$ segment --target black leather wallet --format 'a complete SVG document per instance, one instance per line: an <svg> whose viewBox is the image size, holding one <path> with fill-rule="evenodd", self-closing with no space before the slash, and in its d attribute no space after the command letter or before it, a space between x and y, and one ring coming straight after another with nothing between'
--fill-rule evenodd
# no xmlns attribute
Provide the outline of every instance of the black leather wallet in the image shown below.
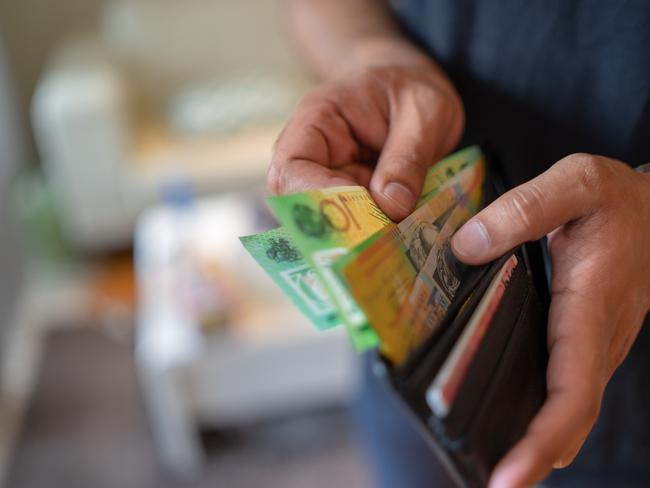
<svg viewBox="0 0 650 488"><path fill-rule="evenodd" d="M386 380L393 395L407 410L434 453L455 483L461 487L485 486L495 465L523 435L529 423L540 408L546 397L546 368L548 360L546 330L549 299L546 261L544 257L544 243L540 241L526 244L489 264L478 267L467 267L463 273L460 286L440 326L400 367L393 367L378 354L373 370ZM443 417L436 415L427 403L427 392L433 380L452 350L493 279L512 254L517 255L517 263L489 325L459 387L449 412ZM485 183L484 203L492 200L502 191L503 185L491 161Z"/></svg>

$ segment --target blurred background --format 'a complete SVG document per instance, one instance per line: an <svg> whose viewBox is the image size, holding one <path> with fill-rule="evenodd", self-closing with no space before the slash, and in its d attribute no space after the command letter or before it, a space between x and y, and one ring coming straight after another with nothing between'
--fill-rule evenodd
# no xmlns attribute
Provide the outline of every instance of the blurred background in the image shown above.
<svg viewBox="0 0 650 488"><path fill-rule="evenodd" d="M0 0L0 453L0 481L7 487L300 486L370 486L366 463L356 437L349 410L357 391L358 361L341 329L318 334L278 291L242 248L237 238L275 226L264 204L264 178L273 143L295 103L311 84L293 57L283 34L280 5L274 0Z"/></svg>

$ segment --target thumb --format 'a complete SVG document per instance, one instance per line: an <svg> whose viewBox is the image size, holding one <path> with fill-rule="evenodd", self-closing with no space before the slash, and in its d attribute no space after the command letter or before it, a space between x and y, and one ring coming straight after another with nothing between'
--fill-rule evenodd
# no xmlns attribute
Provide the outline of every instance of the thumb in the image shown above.
<svg viewBox="0 0 650 488"><path fill-rule="evenodd" d="M390 110L390 125L387 139L370 182L370 190L373 197L380 207L391 219L398 221L406 217L413 209L420 194L427 170L434 162L452 149L458 141L463 123L462 110L455 110L449 103L441 101L439 107L423 106L417 102L414 96L407 95L402 97Z"/></svg>
<svg viewBox="0 0 650 488"><path fill-rule="evenodd" d="M576 154L562 159L541 175L511 190L500 197L463 225L452 238L452 248L457 257L467 264L481 264L494 259L511 249L525 242L538 239L560 226L589 214L598 205L598 191L607 178L604 158L583 154Z"/></svg>

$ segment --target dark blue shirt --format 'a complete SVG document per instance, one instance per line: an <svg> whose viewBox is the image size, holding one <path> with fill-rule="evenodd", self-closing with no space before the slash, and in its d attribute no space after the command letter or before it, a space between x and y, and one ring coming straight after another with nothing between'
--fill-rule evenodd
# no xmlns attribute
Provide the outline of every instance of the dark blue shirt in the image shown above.
<svg viewBox="0 0 650 488"><path fill-rule="evenodd" d="M650 161L650 0L593 0L393 0L392 4L407 33L440 63L454 82L465 104L467 125L463 143L487 143L495 152L513 185L539 174L562 157L575 152L589 152L619 159L633 166ZM573 466L557 473L549 480L555 484L602 486L650 486L650 325L647 321L630 354L608 386L598 423Z"/></svg>
<svg viewBox="0 0 650 488"><path fill-rule="evenodd" d="M510 0L393 0L394 7L407 32L442 65L454 82L463 99L467 115L466 142L487 142L496 149L516 183L534 176L565 155L575 152L589 152L620 159L632 165L650 161L650 2L643 0L630 1Z"/></svg>

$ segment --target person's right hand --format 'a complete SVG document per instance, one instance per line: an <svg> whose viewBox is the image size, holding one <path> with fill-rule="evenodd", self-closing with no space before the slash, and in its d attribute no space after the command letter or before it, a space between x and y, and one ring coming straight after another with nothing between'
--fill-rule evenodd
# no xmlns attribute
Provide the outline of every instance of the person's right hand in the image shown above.
<svg viewBox="0 0 650 488"><path fill-rule="evenodd" d="M393 220L401 220L412 211L420 192L427 169L456 146L464 127L464 114L461 100L449 80L435 66L416 66L370 67L322 84L302 99L277 141L268 174L268 187L274 193L288 193L316 188L349 185L361 185L367 187L382 210Z"/></svg>

